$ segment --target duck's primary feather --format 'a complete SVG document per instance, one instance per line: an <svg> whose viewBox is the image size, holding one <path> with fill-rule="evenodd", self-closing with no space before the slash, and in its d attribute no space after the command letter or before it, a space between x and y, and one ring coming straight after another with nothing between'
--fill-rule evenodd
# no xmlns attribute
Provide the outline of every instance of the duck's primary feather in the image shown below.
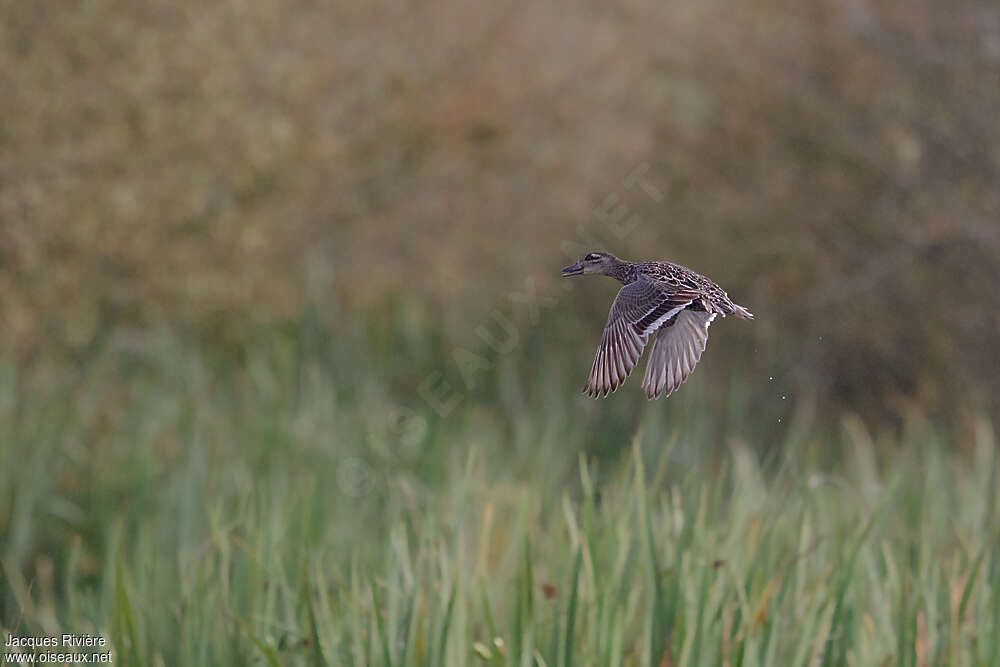
<svg viewBox="0 0 1000 667"><path fill-rule="evenodd" d="M683 310L675 317L658 331L649 355L642 385L650 399L655 399L673 392L683 383L694 369L707 345L708 328L717 314L688 310Z"/></svg>

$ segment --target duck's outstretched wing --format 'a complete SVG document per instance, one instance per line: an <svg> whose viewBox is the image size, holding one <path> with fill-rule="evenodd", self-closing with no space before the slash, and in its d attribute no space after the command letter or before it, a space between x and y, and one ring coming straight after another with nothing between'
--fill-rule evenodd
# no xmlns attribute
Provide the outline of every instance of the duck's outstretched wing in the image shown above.
<svg viewBox="0 0 1000 667"><path fill-rule="evenodd" d="M641 279L624 286L619 292L612 306L592 368L583 391L595 398L604 396L620 387L637 363L650 335L666 322L684 310L701 293L684 291L668 291L646 279Z"/></svg>
<svg viewBox="0 0 1000 667"><path fill-rule="evenodd" d="M643 387L651 400L658 398L662 395L668 396L682 384L694 369L707 345L709 327L717 313L685 309L679 312L659 328L648 359L643 381Z"/></svg>

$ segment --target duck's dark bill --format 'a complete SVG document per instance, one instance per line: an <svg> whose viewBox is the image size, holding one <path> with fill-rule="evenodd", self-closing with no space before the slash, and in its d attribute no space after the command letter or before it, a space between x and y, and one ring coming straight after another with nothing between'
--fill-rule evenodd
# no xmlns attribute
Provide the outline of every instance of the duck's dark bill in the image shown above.
<svg viewBox="0 0 1000 667"><path fill-rule="evenodd" d="M575 264L562 268L561 275L564 276L569 276L578 275L583 273L583 266L579 263L575 263Z"/></svg>

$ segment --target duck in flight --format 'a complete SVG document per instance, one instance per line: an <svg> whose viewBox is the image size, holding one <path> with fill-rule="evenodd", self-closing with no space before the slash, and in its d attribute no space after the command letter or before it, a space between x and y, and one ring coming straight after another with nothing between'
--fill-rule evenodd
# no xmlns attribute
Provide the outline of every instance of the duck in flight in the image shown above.
<svg viewBox="0 0 1000 667"><path fill-rule="evenodd" d="M609 253L593 252L585 255L579 262L561 269L564 277L588 274L609 275L624 284L612 304L593 365L583 391L595 398L606 396L620 387L637 363L650 337L655 335L642 384L650 399L668 396L686 380L699 360L707 344L709 326L718 314L753 319L752 313L732 301L724 290L708 278L686 267L666 261L631 262L622 260Z"/></svg>

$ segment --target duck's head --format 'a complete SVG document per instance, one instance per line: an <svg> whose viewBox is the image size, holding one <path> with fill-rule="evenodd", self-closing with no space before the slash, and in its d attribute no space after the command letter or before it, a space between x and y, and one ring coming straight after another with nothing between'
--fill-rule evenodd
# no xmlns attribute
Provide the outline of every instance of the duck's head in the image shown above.
<svg viewBox="0 0 1000 667"><path fill-rule="evenodd" d="M598 252L592 252L587 254L576 263L562 269L561 274L564 277L587 274L598 274L611 275L613 267L620 260L610 253Z"/></svg>

